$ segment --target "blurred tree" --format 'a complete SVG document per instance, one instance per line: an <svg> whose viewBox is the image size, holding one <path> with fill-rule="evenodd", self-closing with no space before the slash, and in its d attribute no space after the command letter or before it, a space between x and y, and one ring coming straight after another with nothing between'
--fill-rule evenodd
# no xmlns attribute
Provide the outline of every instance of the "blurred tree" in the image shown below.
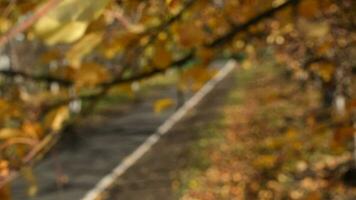
<svg viewBox="0 0 356 200"><path fill-rule="evenodd" d="M130 88L131 84L143 83L143 80L167 71L183 68L181 83L183 90L188 84L184 81L194 81L193 88L198 89L211 75L208 66L213 60L223 57L234 57L241 52L245 54L244 67L251 67L260 49L271 45L276 56L292 74L292 78L303 82L319 84L322 97L321 105L329 112L333 105L346 122L347 126L352 126L355 104L355 99L352 99L352 76L355 71L355 25L356 2L352 0L160 0L100 0L0 0L0 46L1 50L0 65L0 186L4 186L18 174L17 170L31 165L55 143L61 130L84 115L89 114L93 106L115 86ZM156 103L156 110L160 110L172 102L166 99ZM0 191L3 199L8 199L6 189ZM28 171L27 176L32 177Z"/></svg>

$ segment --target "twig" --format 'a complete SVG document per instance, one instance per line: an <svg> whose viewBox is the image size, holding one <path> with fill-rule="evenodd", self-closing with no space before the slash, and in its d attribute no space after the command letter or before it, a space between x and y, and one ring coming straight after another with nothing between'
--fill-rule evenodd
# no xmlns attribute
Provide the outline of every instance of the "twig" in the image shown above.
<svg viewBox="0 0 356 200"><path fill-rule="evenodd" d="M52 132L49 134L37 145L26 155L26 157L21 160L21 164L20 168L33 165L36 159L37 160L38 160L40 156L46 154L56 142L59 138L59 134L56 132ZM13 180L20 175L19 173L19 169L15 169L17 170L11 170L10 175L4 178L0 179L0 188L4 187L7 184Z"/></svg>

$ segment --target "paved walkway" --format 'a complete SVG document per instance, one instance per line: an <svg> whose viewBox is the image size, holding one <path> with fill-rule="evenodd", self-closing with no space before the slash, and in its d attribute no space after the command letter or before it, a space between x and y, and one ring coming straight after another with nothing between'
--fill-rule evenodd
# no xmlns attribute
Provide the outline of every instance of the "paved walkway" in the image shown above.
<svg viewBox="0 0 356 200"><path fill-rule="evenodd" d="M155 131L157 127L175 111L174 107L161 114L157 114L153 113L152 105L155 99L171 97L175 99L176 93L174 87L167 85L149 94L142 102L132 103L123 107L115 107L111 109L94 115L89 118L75 130L78 140L78 144L73 148L66 148L68 144L62 145L55 159L51 156L41 162L35 169L36 177L39 185L39 194L32 200L78 200L82 198L86 192L93 188L98 181L109 172L126 156L134 150L150 135ZM157 187L167 191L163 193L159 192L156 194L166 196L170 191L170 177L166 174L185 163L179 161L179 155L184 153L184 146L188 144L191 139L195 137L193 129L185 130L180 124L172 132L178 132L163 138L151 152L141 160L124 176L127 181L121 182L113 188L112 196L108 199L143 199L136 195L143 193L141 191L148 191L152 192L152 187ZM203 104L205 108L200 107L197 109L204 109L204 112L197 112L199 115L193 124L183 126L191 128L197 125L203 125L206 117L210 117L209 110L217 108L217 101L222 100L228 85L225 80L224 83L218 85L214 92L207 97ZM26 183L21 177L13 182L13 200L22 200L29 199L26 194ZM58 162L66 175L69 177L69 183L63 188L58 188L55 182L55 167ZM137 184L150 187L138 187L139 191L135 189ZM150 175L145 177L145 169L152 171L147 171ZM158 150L163 155L155 155ZM157 182L161 184L151 184ZM152 155L160 156L158 158ZM158 197L154 199L163 199ZM159 174L154 173L155 170ZM137 175L135 170L138 170Z"/></svg>
<svg viewBox="0 0 356 200"><path fill-rule="evenodd" d="M39 195L33 200L75 200L79 199L89 190L105 175L111 171L118 163L124 157L130 153L148 137L170 114L174 112L174 107L161 114L157 114L153 113L152 105L154 100L164 97L175 97L175 92L172 87L168 87L160 88L160 93L151 94L144 102L134 103L121 107L108 110L92 116L84 121L75 131L78 138L78 144L71 145L65 144L60 144L61 147L55 160L52 154L34 169L39 186ZM21 177L14 182L13 187L14 200L24 200L29 198L26 195L26 183ZM55 169L56 163L59 163L64 172L70 179L69 184L60 190L55 183Z"/></svg>
<svg viewBox="0 0 356 200"><path fill-rule="evenodd" d="M199 133L207 125L218 117L220 112L224 105L228 92L234 85L234 78L230 76L219 84L193 111L180 122L167 134L142 158L122 176L116 182L104 195L106 200L172 200L177 199L176 193L171 189L178 172L188 164L189 160L187 157L192 144L199 138Z"/></svg>

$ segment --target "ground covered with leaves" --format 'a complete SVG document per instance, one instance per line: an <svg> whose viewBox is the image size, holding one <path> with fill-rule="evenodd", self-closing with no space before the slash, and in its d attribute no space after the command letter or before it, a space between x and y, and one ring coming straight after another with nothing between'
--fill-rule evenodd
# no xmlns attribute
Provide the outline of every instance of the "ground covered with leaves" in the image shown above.
<svg viewBox="0 0 356 200"><path fill-rule="evenodd" d="M174 186L184 200L202 199L206 200L227 199L231 200L252 199L305 199L309 200L330 199L339 199L346 200L356 199L356 191L352 184L352 177L345 174L352 164L352 141L345 139L352 131L338 124L339 119L319 111L319 94L312 84L302 88L298 82L292 81L277 67L272 64L267 66L262 67L240 70L236 76L236 85L230 94L220 119L200 130L202 136L191 148L190 165L179 173L179 180ZM339 128L335 129L336 124Z"/></svg>

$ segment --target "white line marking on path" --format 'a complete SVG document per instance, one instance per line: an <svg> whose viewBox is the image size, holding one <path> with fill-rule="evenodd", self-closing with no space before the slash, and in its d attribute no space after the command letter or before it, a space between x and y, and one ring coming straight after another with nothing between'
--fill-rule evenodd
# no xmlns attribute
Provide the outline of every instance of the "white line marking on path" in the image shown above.
<svg viewBox="0 0 356 200"><path fill-rule="evenodd" d="M191 98L180 108L166 120L163 124L159 126L155 133L148 137L136 150L122 160L118 166L114 168L112 172L101 179L96 186L85 195L81 200L94 200L98 199L101 194L114 183L116 179L122 175L158 142L162 135L164 135L178 122L191 110L209 93L214 89L216 85L224 79L236 66L236 62L230 59L221 70L209 81Z"/></svg>

